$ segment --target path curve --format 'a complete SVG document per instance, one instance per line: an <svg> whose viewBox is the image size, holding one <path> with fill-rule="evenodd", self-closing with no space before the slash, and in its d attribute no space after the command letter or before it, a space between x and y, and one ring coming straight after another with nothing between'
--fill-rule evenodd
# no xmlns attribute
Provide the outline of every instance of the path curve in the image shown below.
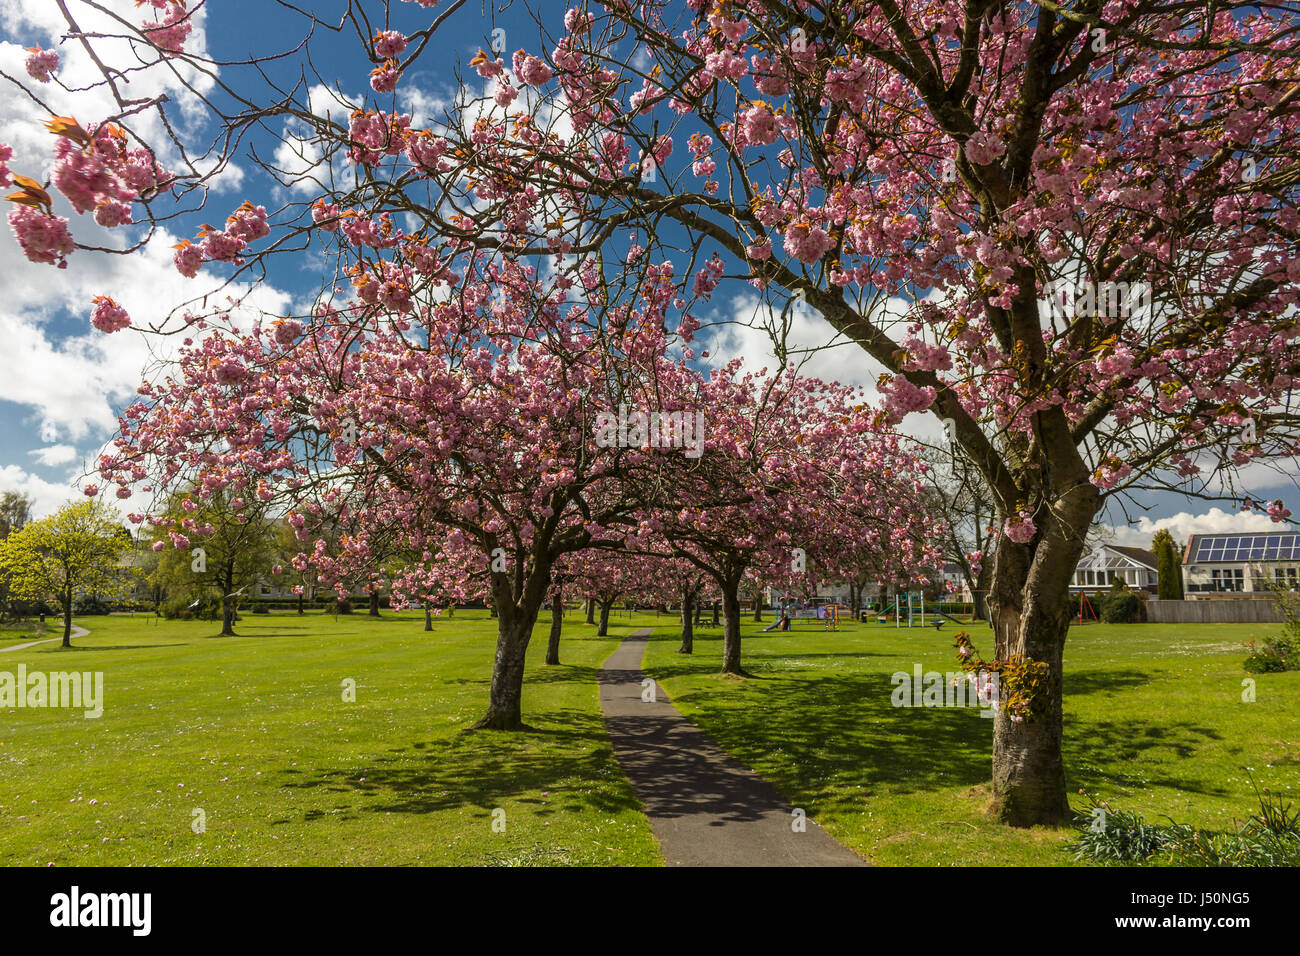
<svg viewBox="0 0 1300 956"><path fill-rule="evenodd" d="M46 643L58 641L62 641L62 636L54 638L44 639L2 648L0 648L0 653L22 650L22 649ZM71 638L79 638L87 636L90 632L86 629L73 624L71 634Z"/></svg>
<svg viewBox="0 0 1300 956"><path fill-rule="evenodd" d="M866 862L830 836L810 818L803 833L793 830L793 807L769 783L720 749L707 735L679 713L656 681L654 702L642 701L642 662L651 628L630 633L605 663L599 674L601 704L614 752L642 804L669 866L864 866Z"/></svg>

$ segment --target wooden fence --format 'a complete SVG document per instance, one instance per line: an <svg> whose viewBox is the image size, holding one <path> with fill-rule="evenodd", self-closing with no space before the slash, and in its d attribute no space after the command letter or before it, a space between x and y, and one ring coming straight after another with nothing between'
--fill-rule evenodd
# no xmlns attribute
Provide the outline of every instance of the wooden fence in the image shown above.
<svg viewBox="0 0 1300 956"><path fill-rule="evenodd" d="M1147 600L1146 605L1148 621L1162 623L1258 623L1281 622L1285 620L1273 600L1266 598L1231 598L1226 599L1178 600Z"/></svg>

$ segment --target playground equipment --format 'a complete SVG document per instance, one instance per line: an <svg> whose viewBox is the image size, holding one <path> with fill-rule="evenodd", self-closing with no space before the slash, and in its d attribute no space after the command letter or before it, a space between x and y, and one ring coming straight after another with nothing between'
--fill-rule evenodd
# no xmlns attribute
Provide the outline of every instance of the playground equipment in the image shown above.
<svg viewBox="0 0 1300 956"><path fill-rule="evenodd" d="M878 624L887 624L890 611L894 613L895 627L940 627L944 618L962 626L965 622L942 611L941 607L934 607L927 622L924 593L920 591L908 591L897 596L895 601L880 612L876 619Z"/></svg>
<svg viewBox="0 0 1300 956"><path fill-rule="evenodd" d="M776 611L777 616L773 623L762 629L763 633L775 630L792 630L796 622L805 621L821 622L824 630L838 630L841 621L849 618L850 607L837 603L808 608L787 608L784 612ZM783 619L788 623L786 627L781 627Z"/></svg>

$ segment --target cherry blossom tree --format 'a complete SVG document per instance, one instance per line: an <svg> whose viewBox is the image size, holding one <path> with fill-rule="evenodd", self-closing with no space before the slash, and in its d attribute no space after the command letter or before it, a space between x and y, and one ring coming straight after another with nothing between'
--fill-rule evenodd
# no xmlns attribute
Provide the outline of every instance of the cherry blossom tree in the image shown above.
<svg viewBox="0 0 1300 956"><path fill-rule="evenodd" d="M495 142L491 162L528 181L525 200L582 191L584 236L636 228L652 238L643 256L661 262L685 248L698 268L696 291L712 292L728 273L746 278L777 304L796 295L871 359L890 422L927 410L940 418L994 495L999 536L993 555L990 606L997 660L1024 657L1047 667L1034 720L1001 711L995 722L993 815L1013 825L1058 824L1069 815L1061 750L1061 660L1069 619L1065 597L1090 524L1108 501L1143 488L1233 498L1283 521L1291 515L1281 501L1259 505L1239 484L1270 463L1292 475L1299 420L1288 402L1300 364L1300 327L1296 321L1300 28L1292 10L1234 1L1194 8L1170 0L909 2L720 4L688 0L684 7L665 3L582 5L569 11L555 41L515 57L536 116L540 101L568 111L575 133L520 152L509 129ZM605 53L612 36L632 38L650 66L617 61ZM485 55L478 68L485 77L503 68ZM503 219L496 207L479 213L480 225ZM497 201L519 217L518 194ZM770 326L781 354L783 326Z"/></svg>
<svg viewBox="0 0 1300 956"><path fill-rule="evenodd" d="M483 90L465 85L443 124L422 130L394 105L418 65L441 52L429 41L461 4L350 3L338 23L360 36L372 97L349 105L347 127L313 104L306 84L283 90L253 64L216 64L186 52L188 7L152 1L145 21L118 19L115 37L160 67L214 73L233 110L204 101L221 128L214 150L145 142L138 117L168 115L162 99L131 100L120 66L102 65L117 110L105 117L53 116L50 186L0 146L0 183L18 185L9 219L32 263L61 266L82 249L52 205L56 194L105 230L126 230L137 250L164 219L200 204L206 177L257 131L292 119L295 145L316 159L304 173L259 163L269 176L320 195L276 207L249 200L175 250L183 276L256 277L280 252L325 248L362 305L410 323L436 288L468 288L448 264L473 250L496 258L498 270L550 268L588 294L599 288L608 313L586 344L641 369L672 332L687 362L706 357L695 337L720 291L754 289L772 305L769 331L779 363L790 361L784 307L795 297L820 312L837 339L856 344L884 402L852 413L882 431L921 411L937 415L990 490L997 514L990 601L996 661L1024 658L1047 669L1031 721L1000 711L993 726L994 817L1012 825L1057 824L1068 816L1062 750L1062 653L1070 617L1063 601L1089 527L1108 502L1146 488L1234 499L1286 521L1284 502L1256 503L1244 484L1270 463L1292 472L1300 419L1288 405L1300 364L1300 324L1295 322L1300 184L1300 29L1292 9L1228 0L1206 8L1165 0L920 0L580 3L565 12L534 11L550 35L530 50L482 52L469 62ZM488 724L516 724L523 626L543 597L556 554L585 547L627 515L542 519L532 492L516 486L507 523L482 532L464 514L441 511L475 547L513 547L513 572L493 572L493 599L506 630ZM737 500L704 496L732 518L672 517L682 548L708 548L681 535L722 529L735 554L714 570L728 583L783 543L753 523L780 476L766 474ZM306 338L346 370L360 353L399 383L411 377L388 325L375 322L363 346L328 328L351 326L350 314L325 301ZM257 356L196 345L222 377L205 383L214 392L235 387ZM35 50L19 83L37 102L61 71L50 51ZM138 323L111 299L87 304L93 324L108 333ZM68 7L69 38L93 50L108 34L89 35L75 18L100 6L85 1ZM626 394L617 373L596 390L594 369L585 385L615 406ZM386 443L347 460L395 466ZM338 435L342 405L328 405L316 423ZM387 412L367 422L377 438L395 426ZM366 411L403 402L364 394ZM338 402L337 385L302 392ZM726 660L739 669L738 624ZM345 184L333 178L336 162L356 171ZM286 321L283 348L301 335Z"/></svg>

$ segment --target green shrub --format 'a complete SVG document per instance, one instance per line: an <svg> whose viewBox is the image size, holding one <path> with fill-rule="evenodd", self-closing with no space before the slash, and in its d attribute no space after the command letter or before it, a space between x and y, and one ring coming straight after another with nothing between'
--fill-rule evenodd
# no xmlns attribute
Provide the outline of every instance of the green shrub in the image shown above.
<svg viewBox="0 0 1300 956"><path fill-rule="evenodd" d="M108 603L97 597L89 596L76 599L73 603L73 614L77 616L96 615L104 615L109 614L111 609Z"/></svg>
<svg viewBox="0 0 1300 956"><path fill-rule="evenodd" d="M1300 810L1295 810L1278 795L1261 788L1251 779L1260 809L1234 831L1212 831L1170 821L1169 825L1148 824L1137 814L1112 809L1090 797L1089 813L1075 815L1080 838L1072 846L1076 859L1107 863L1162 863L1180 866L1247 866L1292 867L1300 865Z"/></svg>
<svg viewBox="0 0 1300 956"><path fill-rule="evenodd" d="M1280 672L1300 668L1300 650L1293 639L1288 636L1266 642L1259 650L1252 639L1249 644L1250 653L1243 664L1245 671L1253 673Z"/></svg>
<svg viewBox="0 0 1300 956"><path fill-rule="evenodd" d="M222 615L221 603L218 598L208 595L204 595L197 598L191 597L183 597L175 598L164 603L161 608L162 616L168 619L194 620L220 620Z"/></svg>
<svg viewBox="0 0 1300 956"><path fill-rule="evenodd" d="M1137 595L1130 590L1121 582L1117 581L1102 603L1099 612L1101 619L1106 623L1131 623L1139 619L1141 608L1141 602Z"/></svg>

